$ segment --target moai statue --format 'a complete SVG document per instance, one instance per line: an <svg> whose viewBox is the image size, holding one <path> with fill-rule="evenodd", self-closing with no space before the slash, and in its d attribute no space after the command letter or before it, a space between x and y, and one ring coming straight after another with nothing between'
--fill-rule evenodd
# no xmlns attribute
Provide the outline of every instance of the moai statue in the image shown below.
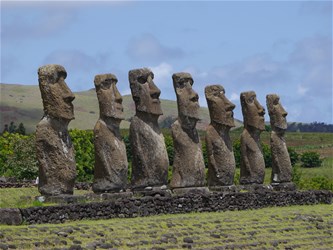
<svg viewBox="0 0 333 250"><path fill-rule="evenodd" d="M66 194L73 194L76 175L76 166L74 150L68 131L68 125L70 121L74 119L74 110L72 102L75 97L67 85L65 81L67 74L66 70L61 65L46 65L38 68L38 77L40 90L44 108L44 116L37 126L36 133L36 149L39 166L39 180L38 187L40 194L48 196Z"/></svg>
<svg viewBox="0 0 333 250"><path fill-rule="evenodd" d="M229 186L233 184L235 169L235 161L232 143L229 133L230 129L235 126L233 116L233 112L235 105L229 101L225 95L225 89L220 85L210 85L205 88L205 94L211 119L211 123L208 126L206 132L206 143L208 159L208 178L207 180L208 186Z"/></svg>
<svg viewBox="0 0 333 250"><path fill-rule="evenodd" d="M136 113L131 122L130 127L130 140L132 152L132 173L131 182L132 188L138 190L148 188L166 186L167 182L169 161L163 135L159 127L158 122L159 115L163 115L159 98L160 94L160 91L153 81L154 75L152 71L147 68L133 69L129 71L129 79L132 96L136 107Z"/></svg>
<svg viewBox="0 0 333 250"><path fill-rule="evenodd" d="M284 137L285 132L287 128L287 124L286 117L288 113L284 109L282 105L281 105L279 96L275 94L270 94L266 96L266 102L270 118L270 122L272 130L270 137L270 141L272 157L272 174L271 179L272 183L286 183L292 181L292 168L290 159Z"/></svg>
<svg viewBox="0 0 333 250"><path fill-rule="evenodd" d="M240 178L240 184L263 184L264 180L265 172L265 164L262 150L260 142L260 136L261 132L265 130L265 126L264 119L265 110L260 104L257 99L254 91L250 91L241 93L240 98L242 109L244 124L244 129L241 135L241 155Z"/></svg>
<svg viewBox="0 0 333 250"><path fill-rule="evenodd" d="M121 122L124 118L122 102L122 98L116 86L118 80L114 74L103 74L101 75L96 75L94 81L96 91L99 104L100 116L95 126L94 131L95 162L94 175L94 181L92 188L95 193L114 192L118 192L125 189L127 184L128 164L125 145L121 137L119 126Z"/></svg>
<svg viewBox="0 0 333 250"><path fill-rule="evenodd" d="M173 81L173 85L177 96L178 114L178 118L172 125L171 129L174 147L174 155L173 172L170 187L173 188L204 187L205 183L205 168L203 156L200 139L196 129L196 125L199 119L199 112L198 94L192 89L193 79L189 73L176 73L172 75Z"/></svg>

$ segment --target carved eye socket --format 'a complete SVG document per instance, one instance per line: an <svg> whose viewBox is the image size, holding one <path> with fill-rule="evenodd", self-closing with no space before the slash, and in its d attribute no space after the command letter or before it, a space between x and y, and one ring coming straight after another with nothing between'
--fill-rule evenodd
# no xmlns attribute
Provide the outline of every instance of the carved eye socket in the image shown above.
<svg viewBox="0 0 333 250"><path fill-rule="evenodd" d="M147 77L145 76L142 76L138 77L138 82L141 84L145 84L147 81Z"/></svg>
<svg viewBox="0 0 333 250"><path fill-rule="evenodd" d="M251 96L248 100L249 103L253 103L255 99L255 96Z"/></svg>
<svg viewBox="0 0 333 250"><path fill-rule="evenodd" d="M110 88L112 83L110 80L107 80L101 83L101 88L105 90Z"/></svg>
<svg viewBox="0 0 333 250"><path fill-rule="evenodd" d="M274 98L273 105L278 105L279 103L279 99L277 97L275 100Z"/></svg>

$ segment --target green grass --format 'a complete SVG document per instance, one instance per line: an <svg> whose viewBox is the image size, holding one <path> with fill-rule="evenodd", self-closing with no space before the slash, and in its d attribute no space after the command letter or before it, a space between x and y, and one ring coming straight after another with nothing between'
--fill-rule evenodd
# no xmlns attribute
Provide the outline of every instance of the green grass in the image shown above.
<svg viewBox="0 0 333 250"><path fill-rule="evenodd" d="M222 246L237 249L284 249L288 248L295 249L328 249L333 247L332 231L333 217L332 213L333 205L314 205L308 206L274 207L255 210L218 212L208 213L197 213L173 215L165 215L137 218L101 220L96 221L86 220L54 225L48 224L30 226L26 225L16 226L1 226L0 232L2 244L15 246L19 249L36 249L68 248L74 245L79 245L84 248L91 246L107 247L121 249L150 249L154 247L173 249L189 248L196 249L211 249L218 246Z"/></svg>
<svg viewBox="0 0 333 250"><path fill-rule="evenodd" d="M35 201L35 197L40 195L39 191L38 191L37 187L31 187L27 188L0 188L0 208L24 208L28 207L45 205L46 204L41 204ZM74 190L74 194L78 195L87 193L89 191L81 190Z"/></svg>

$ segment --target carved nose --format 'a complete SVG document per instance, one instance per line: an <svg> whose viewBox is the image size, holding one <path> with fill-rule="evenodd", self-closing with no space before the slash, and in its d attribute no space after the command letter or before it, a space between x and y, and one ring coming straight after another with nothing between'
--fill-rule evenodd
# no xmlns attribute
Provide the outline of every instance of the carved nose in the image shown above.
<svg viewBox="0 0 333 250"><path fill-rule="evenodd" d="M72 94L68 95L64 97L65 102L70 103L75 99L75 96Z"/></svg>
<svg viewBox="0 0 333 250"><path fill-rule="evenodd" d="M160 89L152 82L150 84L150 96L154 99L158 99L161 93Z"/></svg>
<svg viewBox="0 0 333 250"><path fill-rule="evenodd" d="M199 98L198 94L197 93L193 91L193 92L190 99L192 102L198 102Z"/></svg>
<svg viewBox="0 0 333 250"><path fill-rule="evenodd" d="M235 104L234 104L229 101L227 101L226 109L227 111L231 111L235 109Z"/></svg>
<svg viewBox="0 0 333 250"><path fill-rule="evenodd" d="M265 110L262 106L261 108L259 108L258 114L262 116L266 115L265 114Z"/></svg>
<svg viewBox="0 0 333 250"><path fill-rule="evenodd" d="M115 95L115 101L116 103L120 103L121 105L122 101L122 97L120 93L116 87L117 86L113 86L113 88Z"/></svg>

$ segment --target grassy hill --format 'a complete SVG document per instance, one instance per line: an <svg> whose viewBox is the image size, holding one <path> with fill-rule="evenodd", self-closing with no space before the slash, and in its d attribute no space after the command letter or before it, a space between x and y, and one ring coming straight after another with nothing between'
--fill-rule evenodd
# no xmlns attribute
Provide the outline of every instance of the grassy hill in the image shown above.
<svg viewBox="0 0 333 250"><path fill-rule="evenodd" d="M1 114L0 119L0 130L2 131L4 124L9 124L12 120L16 124L23 123L28 133L35 131L35 127L43 115L43 110L42 101L38 85L0 84L1 101L0 102L0 110ZM99 115L99 111L98 102L95 90L87 90L89 91L75 92L76 99L73 102L75 110L75 119L70 123L69 128L88 129L93 129ZM126 120L121 123L121 128L128 128L130 119L135 113L135 107L131 95L125 95L123 98L123 103ZM177 117L178 113L177 108L177 104L175 101L165 100L161 100L162 108L164 115L160 117L160 122L168 116ZM197 126L198 129L204 130L210 121L208 107L200 107L200 116L202 119ZM236 127L240 126L243 124L238 120L236 120Z"/></svg>

